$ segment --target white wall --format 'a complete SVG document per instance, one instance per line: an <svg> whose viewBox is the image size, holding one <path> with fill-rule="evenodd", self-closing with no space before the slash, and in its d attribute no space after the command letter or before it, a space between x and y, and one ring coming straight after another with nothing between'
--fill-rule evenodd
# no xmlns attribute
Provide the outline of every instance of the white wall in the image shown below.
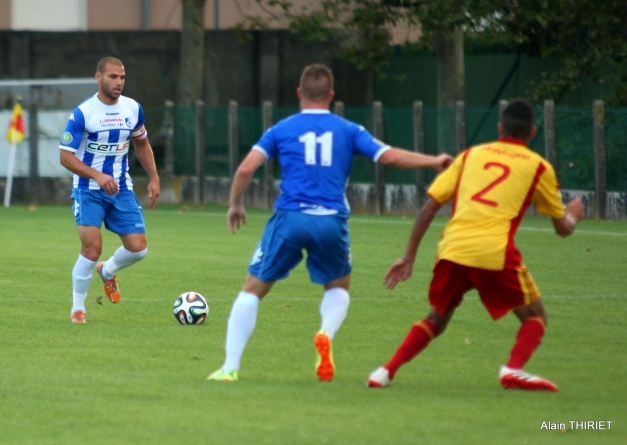
<svg viewBox="0 0 627 445"><path fill-rule="evenodd" d="M11 0L11 29L16 30L66 31L83 30L87 30L86 0ZM117 13L112 10L112 14Z"/></svg>

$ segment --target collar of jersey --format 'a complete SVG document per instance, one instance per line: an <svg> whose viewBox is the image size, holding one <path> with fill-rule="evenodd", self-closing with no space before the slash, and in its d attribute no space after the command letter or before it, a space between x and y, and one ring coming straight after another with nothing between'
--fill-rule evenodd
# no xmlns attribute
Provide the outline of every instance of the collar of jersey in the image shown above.
<svg viewBox="0 0 627 445"><path fill-rule="evenodd" d="M305 109L301 110L301 113L310 114L329 114L330 112L330 110L320 109Z"/></svg>
<svg viewBox="0 0 627 445"><path fill-rule="evenodd" d="M118 100L115 104L111 104L111 105L103 103L98 97L98 93L97 93L92 97L94 97L96 101L101 107L109 109L113 108L117 106L119 102L119 98Z"/></svg>
<svg viewBox="0 0 627 445"><path fill-rule="evenodd" d="M515 144L520 145L524 147L527 147L525 143L522 141L514 138L508 137L503 137L499 139L499 143L500 142Z"/></svg>

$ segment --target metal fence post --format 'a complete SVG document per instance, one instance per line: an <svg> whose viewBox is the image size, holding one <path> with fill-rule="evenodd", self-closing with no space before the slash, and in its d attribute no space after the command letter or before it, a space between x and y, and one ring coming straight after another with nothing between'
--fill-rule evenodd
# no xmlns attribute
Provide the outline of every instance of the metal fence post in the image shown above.
<svg viewBox="0 0 627 445"><path fill-rule="evenodd" d="M173 140L174 128L174 122L173 115L174 103L167 99L164 104L164 116L163 127L165 140L164 143L164 148L165 152L164 163L165 171L167 176L172 177L175 171L175 161Z"/></svg>
<svg viewBox="0 0 627 445"><path fill-rule="evenodd" d="M274 197L274 175L275 169L274 160L268 160L264 166L264 185L263 189L264 197L268 209L273 209ZM273 104L269 101L264 101L262 104L262 127L263 133L273 125Z"/></svg>
<svg viewBox="0 0 627 445"><path fill-rule="evenodd" d="M466 109L464 101L456 101L455 106L455 123L456 131L457 153L461 153L463 151L467 148L467 134L466 113Z"/></svg>
<svg viewBox="0 0 627 445"><path fill-rule="evenodd" d="M39 151L39 134L38 103L40 99L41 86L31 86L30 88L29 121L29 140L30 168L28 188L30 199L30 204L34 206L38 204L40 192L39 159L38 153Z"/></svg>
<svg viewBox="0 0 627 445"><path fill-rule="evenodd" d="M544 107L543 111L544 115L544 131L545 153L545 158L553 167L557 172L557 139L556 130L555 107L555 103L551 100L546 100L544 103Z"/></svg>
<svg viewBox="0 0 627 445"><path fill-rule="evenodd" d="M335 114L341 117L345 117L345 107L343 102L341 101L335 101L334 104L334 114Z"/></svg>
<svg viewBox="0 0 627 445"><path fill-rule="evenodd" d="M375 186L376 208L376 214L380 215L385 213L385 166L379 163L375 163ZM381 101L375 101L372 108L373 116L373 136L380 140L384 140L383 107Z"/></svg>
<svg viewBox="0 0 627 445"><path fill-rule="evenodd" d="M414 151L422 154L426 153L424 121L424 109L422 101L415 101L413 104L413 121ZM426 200L425 190L426 186L426 173L425 169L416 169L416 200L415 200L417 209L420 209Z"/></svg>
<svg viewBox="0 0 627 445"><path fill-rule="evenodd" d="M239 147L240 143L239 138L239 121L238 102L231 100L228 107L228 136L229 158L229 172L231 180L234 176L239 164Z"/></svg>
<svg viewBox="0 0 627 445"><path fill-rule="evenodd" d="M604 105L603 101L595 100L593 103L593 121L594 143L594 149L595 187L595 218L601 219L605 219L605 204L607 192L606 145Z"/></svg>
<svg viewBox="0 0 627 445"><path fill-rule="evenodd" d="M195 192L195 203L200 203L204 202L204 189L205 169L206 171L205 162L206 158L205 151L205 109L203 101L197 100L195 103L195 140L196 162L196 174L197 182Z"/></svg>

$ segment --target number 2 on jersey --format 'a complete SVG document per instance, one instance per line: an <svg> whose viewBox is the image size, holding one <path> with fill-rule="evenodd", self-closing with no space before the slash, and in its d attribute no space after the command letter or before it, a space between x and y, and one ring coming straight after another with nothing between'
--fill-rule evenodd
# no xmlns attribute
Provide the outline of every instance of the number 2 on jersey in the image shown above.
<svg viewBox="0 0 627 445"><path fill-rule="evenodd" d="M332 166L332 158L333 132L326 132L317 138L315 132L307 132L299 137L299 141L304 144L305 152L305 163L309 165L317 165L316 156L316 147L319 143L321 147L320 154L320 162L321 166Z"/></svg>
<svg viewBox="0 0 627 445"><path fill-rule="evenodd" d="M506 179L510 174L511 171L509 166L502 164L494 162L489 162L484 165L484 169L487 170L493 167L499 168L503 170L501 175L489 184L484 188L472 196L471 199L480 203L493 207L499 207L497 202L485 199L482 197L486 194L499 184L506 180Z"/></svg>

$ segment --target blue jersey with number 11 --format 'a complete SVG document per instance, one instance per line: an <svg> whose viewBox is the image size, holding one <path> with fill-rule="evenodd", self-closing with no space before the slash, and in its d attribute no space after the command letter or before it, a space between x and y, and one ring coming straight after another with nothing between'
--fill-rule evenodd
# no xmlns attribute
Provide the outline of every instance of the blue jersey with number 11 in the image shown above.
<svg viewBox="0 0 627 445"><path fill-rule="evenodd" d="M281 166L282 178L280 186L281 193L274 204L276 208L315 214L327 214L340 213L348 215L350 210L345 193L354 155L361 154L376 162L384 151L391 147L378 141L363 127L331 113L327 110L307 109L281 121L267 131L253 148L265 154L268 159L277 156Z"/></svg>

